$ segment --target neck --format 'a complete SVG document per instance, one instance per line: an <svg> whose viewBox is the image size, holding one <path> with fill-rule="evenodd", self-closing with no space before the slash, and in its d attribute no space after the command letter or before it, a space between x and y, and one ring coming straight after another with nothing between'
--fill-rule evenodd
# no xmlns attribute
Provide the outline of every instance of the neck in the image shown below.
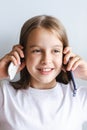
<svg viewBox="0 0 87 130"><path fill-rule="evenodd" d="M57 83L56 80L51 81L53 82L47 83L38 83L34 81L31 80L29 84L29 86L33 87L31 88L42 89L50 89L54 87L55 87L56 83Z"/></svg>

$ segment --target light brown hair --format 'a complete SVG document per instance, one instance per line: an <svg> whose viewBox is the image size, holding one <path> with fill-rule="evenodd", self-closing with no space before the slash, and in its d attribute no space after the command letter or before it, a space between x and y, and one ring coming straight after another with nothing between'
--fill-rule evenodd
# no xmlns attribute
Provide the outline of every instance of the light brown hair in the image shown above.
<svg viewBox="0 0 87 130"><path fill-rule="evenodd" d="M38 27L42 27L51 31L53 30L57 32L58 36L58 37L61 41L63 45L63 50L67 45L68 47L68 40L65 28L64 27L60 21L56 18L52 16L44 15L41 15L33 17L32 18L26 21L21 29L20 36L19 44L23 46L24 48L24 53L26 50L26 46L28 37L32 30L38 28ZM20 80L19 80L15 82L11 82L12 86L16 89L25 89L29 87L30 74L29 73L26 68L26 65L25 67L20 73ZM63 71L62 69L60 73L56 78L56 80L61 83L67 84L70 80L70 77L68 73Z"/></svg>

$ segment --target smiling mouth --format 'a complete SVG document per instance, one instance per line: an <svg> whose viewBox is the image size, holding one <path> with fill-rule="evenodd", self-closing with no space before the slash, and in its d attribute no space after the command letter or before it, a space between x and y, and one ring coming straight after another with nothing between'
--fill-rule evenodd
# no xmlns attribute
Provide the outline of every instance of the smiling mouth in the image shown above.
<svg viewBox="0 0 87 130"><path fill-rule="evenodd" d="M55 68L41 68L39 69L38 69L41 74L46 75L50 74L54 69Z"/></svg>

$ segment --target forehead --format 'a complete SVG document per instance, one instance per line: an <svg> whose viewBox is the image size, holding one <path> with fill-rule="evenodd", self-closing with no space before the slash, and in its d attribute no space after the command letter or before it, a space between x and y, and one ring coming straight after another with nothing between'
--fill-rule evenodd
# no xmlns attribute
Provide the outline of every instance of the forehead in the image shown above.
<svg viewBox="0 0 87 130"><path fill-rule="evenodd" d="M53 30L50 30L40 27L39 28L33 29L30 33L28 37L27 44L30 45L34 44L47 45L53 45L51 46L56 45L63 46L63 43L60 41L57 31Z"/></svg>

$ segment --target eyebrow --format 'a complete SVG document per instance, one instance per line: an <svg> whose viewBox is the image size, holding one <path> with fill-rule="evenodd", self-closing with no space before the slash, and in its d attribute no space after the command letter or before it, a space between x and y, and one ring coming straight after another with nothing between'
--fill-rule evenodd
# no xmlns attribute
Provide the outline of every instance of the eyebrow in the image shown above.
<svg viewBox="0 0 87 130"><path fill-rule="evenodd" d="M37 47L41 47L42 46L36 45L29 45L29 48ZM62 45L53 45L55 46L51 46L54 47L62 47Z"/></svg>

